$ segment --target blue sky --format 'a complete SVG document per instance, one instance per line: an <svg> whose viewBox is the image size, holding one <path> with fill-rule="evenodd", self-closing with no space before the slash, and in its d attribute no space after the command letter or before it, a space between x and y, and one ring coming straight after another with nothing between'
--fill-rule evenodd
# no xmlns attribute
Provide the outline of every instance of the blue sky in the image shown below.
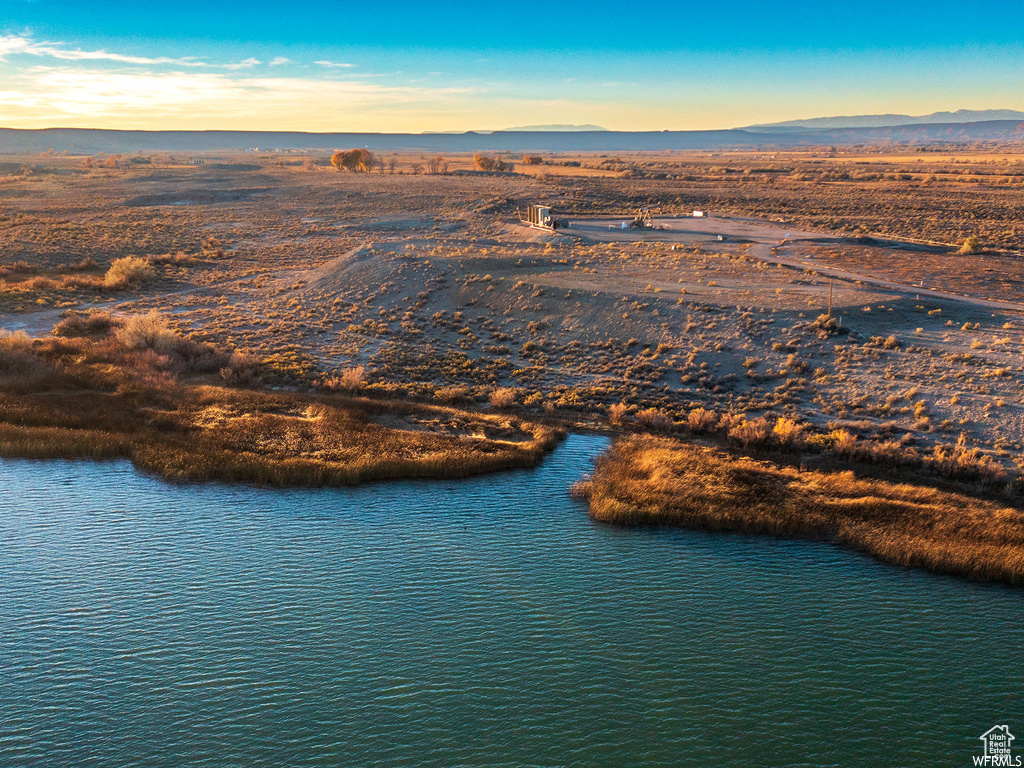
<svg viewBox="0 0 1024 768"><path fill-rule="evenodd" d="M557 2L538 4L367 2L177 2L129 4L107 0L0 0L0 125L14 127L68 126L146 128L395 131L491 129L527 124L594 123L620 130L703 129L824 115L1024 107L1024 2L992 0L982 6L945 0L842 3L801 0L784 2L680 3Z"/></svg>

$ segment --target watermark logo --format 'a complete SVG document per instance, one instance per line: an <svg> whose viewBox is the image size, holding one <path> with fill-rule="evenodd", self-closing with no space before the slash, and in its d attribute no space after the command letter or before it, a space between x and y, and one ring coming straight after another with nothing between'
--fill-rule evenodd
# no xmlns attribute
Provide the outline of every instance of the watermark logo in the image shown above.
<svg viewBox="0 0 1024 768"><path fill-rule="evenodd" d="M996 767L1001 766L1022 766L1022 756L1012 754L1012 743L1015 738L1006 724L994 726L979 737L983 744L984 755L973 755L974 766Z"/></svg>

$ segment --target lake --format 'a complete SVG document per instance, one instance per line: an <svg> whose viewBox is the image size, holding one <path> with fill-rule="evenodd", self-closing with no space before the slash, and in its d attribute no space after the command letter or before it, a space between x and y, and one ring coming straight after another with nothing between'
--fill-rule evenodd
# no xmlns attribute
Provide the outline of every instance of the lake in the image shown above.
<svg viewBox="0 0 1024 768"><path fill-rule="evenodd" d="M888 566L824 543L665 529L620 529L591 523L584 504L566 494L608 442L602 437L573 435L540 467L465 480L400 482L341 489L267 489L222 485L172 485L138 473L127 463L0 461L0 766L684 766L967 766L981 751L980 734L1003 722L1024 742L1024 591Z"/></svg>

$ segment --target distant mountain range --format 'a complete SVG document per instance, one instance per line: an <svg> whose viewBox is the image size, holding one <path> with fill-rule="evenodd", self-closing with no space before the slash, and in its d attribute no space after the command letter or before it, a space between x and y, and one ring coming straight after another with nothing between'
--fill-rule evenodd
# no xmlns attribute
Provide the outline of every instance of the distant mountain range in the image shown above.
<svg viewBox="0 0 1024 768"><path fill-rule="evenodd" d="M607 131L607 129L596 125L580 125L555 124L551 125L533 125L508 128L497 131L491 130L454 131L424 131L422 135L459 135L469 133L488 135L495 133L516 132L576 132Z"/></svg>
<svg viewBox="0 0 1024 768"><path fill-rule="evenodd" d="M931 124L958 124L990 121L1013 120L1024 120L1024 111L1004 110L959 110L955 112L937 112L922 116L914 116L894 114L825 117L746 126L742 130L761 132L773 132L781 130L819 130L839 128L871 128Z"/></svg>
<svg viewBox="0 0 1024 768"><path fill-rule="evenodd" d="M511 130L482 133L478 132L425 134L261 132L257 131L131 131L65 128L30 130L0 128L0 154L37 153L52 150L77 154L147 152L161 151L199 153L221 150L305 150L326 151L363 146L375 151L415 150L433 152L615 152L744 148L779 149L813 146L888 145L932 145L995 142L1024 144L1024 113L1005 111L1017 116L1011 119L964 122L930 122L884 126L807 127L793 124L730 130L625 132L602 130Z"/></svg>
<svg viewBox="0 0 1024 768"><path fill-rule="evenodd" d="M533 125L514 127L504 129L500 132L576 132L607 131L607 129L600 126L589 124L579 125L557 124L551 125Z"/></svg>

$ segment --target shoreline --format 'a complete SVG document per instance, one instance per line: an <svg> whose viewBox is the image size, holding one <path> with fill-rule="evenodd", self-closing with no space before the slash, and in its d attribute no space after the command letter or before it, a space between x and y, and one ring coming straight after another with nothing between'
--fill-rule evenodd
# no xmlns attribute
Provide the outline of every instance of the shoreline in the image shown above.
<svg viewBox="0 0 1024 768"><path fill-rule="evenodd" d="M619 441L597 461L593 477L574 486L574 494L587 500L591 517L596 521L625 526L655 525L823 540L864 552L883 562L984 581L1024 586L1024 512L937 488L856 477L852 471L802 470L667 438L640 436Z"/></svg>
<svg viewBox="0 0 1024 768"><path fill-rule="evenodd" d="M26 334L0 333L0 457L127 459L137 468L168 480L189 481L215 480L274 486L338 486L385 479L464 477L499 470L535 466L563 437L559 430L504 412L482 414L447 406L359 398L338 392L304 393L245 388L258 382L258 364L156 327L146 344L129 343L122 331L131 327L131 320L114 334L107 332L97 338L70 336L31 340Z"/></svg>

